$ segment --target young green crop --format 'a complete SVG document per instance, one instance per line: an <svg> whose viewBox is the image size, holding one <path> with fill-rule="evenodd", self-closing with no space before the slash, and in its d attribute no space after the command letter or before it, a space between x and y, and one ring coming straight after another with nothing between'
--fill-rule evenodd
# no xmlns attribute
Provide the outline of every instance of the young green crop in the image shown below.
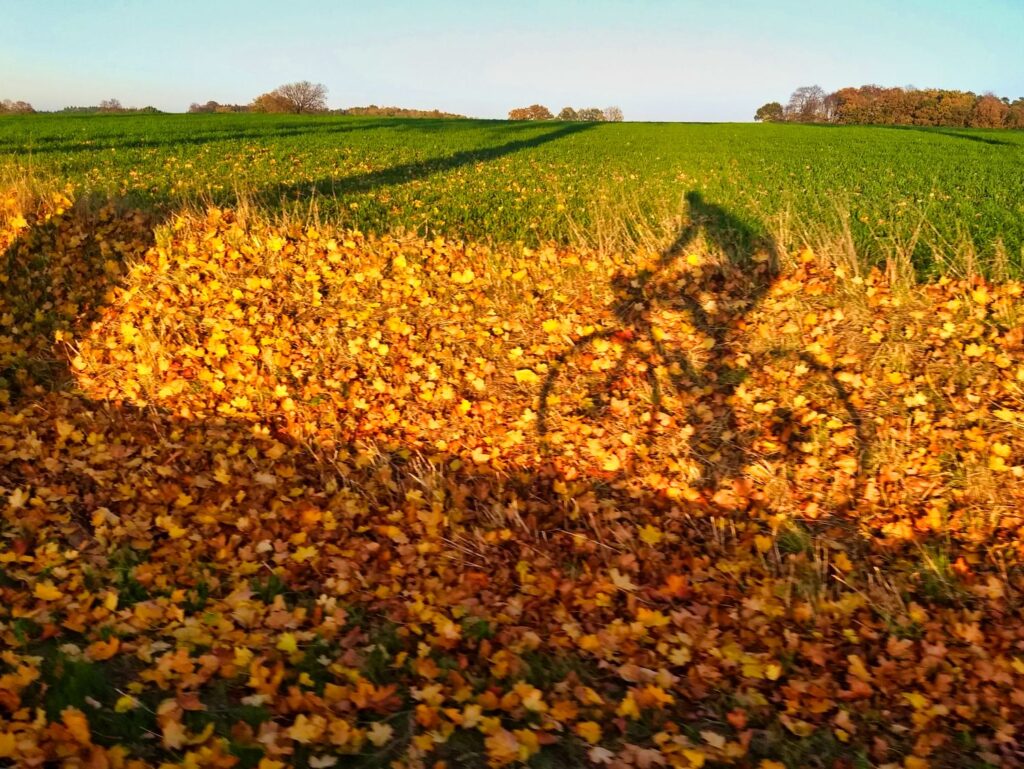
<svg viewBox="0 0 1024 769"><path fill-rule="evenodd" d="M944 129L722 124L604 124L246 115L91 116L22 116L0 119L0 165L73 184L79 191L126 195L167 209L193 198L229 205L240 195L270 207L305 208L315 199L319 214L368 231L412 230L485 240L535 243L645 232L679 211L685 193L696 190L756 230L776 232L782 220L795 232L848 230L862 258L876 262L898 250L911 258L922 274L965 249L984 258L1002 255L1018 275L1024 264L1024 133Z"/></svg>

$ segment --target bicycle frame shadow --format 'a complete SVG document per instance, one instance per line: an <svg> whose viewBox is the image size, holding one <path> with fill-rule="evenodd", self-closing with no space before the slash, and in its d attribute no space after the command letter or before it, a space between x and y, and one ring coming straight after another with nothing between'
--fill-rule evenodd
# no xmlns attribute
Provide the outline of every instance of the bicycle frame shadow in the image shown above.
<svg viewBox="0 0 1024 769"><path fill-rule="evenodd" d="M751 363L737 361L736 348L748 323L781 275L782 251L775 240L752 227L722 206L706 201L698 191L686 193L689 220L655 262L653 267L615 276L611 283L613 299L610 309L618 328L602 328L578 339L552 362L540 390L537 427L541 440L551 432L551 408L557 381L572 360L601 339L623 345L624 354L587 394L586 402L599 404L597 410L614 400L630 357L641 359L652 412L668 412L666 387L677 400L685 400L684 415L689 431L689 454L701 467L695 486L709 499L722 486L740 479L749 463L759 458L753 448L755 436L742 428L734 402L739 387L749 375ZM834 367L825 366L804 352L796 354L802 364L824 378L846 420L854 426L858 450L856 478L846 506L855 506L863 483L868 447L863 421ZM703 365L696 364L690 351L662 336L655 318L656 313L684 314L701 342ZM784 443L793 450L808 437L801 425L793 424L783 408L772 414ZM689 258L695 260L681 274L677 268ZM709 253L718 259L703 259Z"/></svg>

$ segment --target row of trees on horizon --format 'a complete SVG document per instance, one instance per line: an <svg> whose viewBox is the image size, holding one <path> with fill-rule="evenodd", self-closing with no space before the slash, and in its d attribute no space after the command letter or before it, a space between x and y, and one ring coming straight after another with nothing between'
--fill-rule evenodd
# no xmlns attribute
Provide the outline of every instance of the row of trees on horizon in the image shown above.
<svg viewBox="0 0 1024 769"><path fill-rule="evenodd" d="M772 101L761 106L754 116L756 121L837 124L935 126L1024 129L1024 96L1014 100L989 93L979 95L972 92L940 89L890 88L874 85L843 88L831 93L815 85L796 88L786 105ZM248 104L192 103L188 113L271 113L356 115L398 117L461 118L466 116L436 110L423 110L373 105L332 110L326 106L327 88L323 84L301 81L283 85L258 96ZM542 104L510 109L509 120L553 120L595 122L622 122L623 111L617 106L581 108L565 107L556 115ZM66 114L144 114L161 112L153 107L124 107L118 99L107 99L94 106L68 106L58 112ZM0 114L29 114L37 112L29 102L5 99L0 102Z"/></svg>
<svg viewBox="0 0 1024 769"><path fill-rule="evenodd" d="M771 101L757 109L755 120L766 122L783 122L876 125L902 125L1024 129L1024 96L1014 100L989 93L979 95L972 92L940 89L919 89L912 87L884 87L876 85L843 88L831 93L816 85L796 88L786 105Z"/></svg>
<svg viewBox="0 0 1024 769"><path fill-rule="evenodd" d="M55 112L58 114L163 114L161 110L151 106L138 108L132 107L124 107L118 99L113 98L100 101L99 105L85 106L67 106ZM0 114L35 114L39 112L27 101L14 101L7 99L0 101Z"/></svg>
<svg viewBox="0 0 1024 769"><path fill-rule="evenodd" d="M516 121L523 120L551 120L593 122L622 122L624 118L622 110L616 106L610 106L603 109L595 107L575 109L569 106L563 107L556 117L546 106L535 104L528 107L515 108L509 111L507 119Z"/></svg>
<svg viewBox="0 0 1024 769"><path fill-rule="evenodd" d="M375 105L332 110L327 107L327 88L324 84L300 81L283 85L273 90L260 95L247 105L221 104L215 101L209 101L204 104L193 103L187 111L192 114L234 112L270 113L279 114L322 114L430 118L460 118L465 116L436 110L411 109L396 107L382 107Z"/></svg>
<svg viewBox="0 0 1024 769"><path fill-rule="evenodd" d="M251 113L327 114L399 117L448 118L461 118L465 116L434 109L430 110L411 109L396 107L369 106L330 110L326 105L327 89L323 84L301 81L284 85L258 96L247 104L224 104L211 100L204 103L192 103L187 112L192 114L215 113ZM126 107L117 99L107 99L94 106L70 106L58 111L59 114L137 114L160 113L158 109L151 107L136 108ZM33 114L37 112L29 102L4 100L0 102L0 114Z"/></svg>
<svg viewBox="0 0 1024 769"><path fill-rule="evenodd" d="M227 113L328 114L395 117L462 118L466 116L437 110L423 110L373 105L334 110L329 110L326 103L327 89L324 84L301 81L280 86L255 98L248 104L223 104L213 100L203 103L193 102L187 112L193 114ZM511 110L508 114L510 120L552 120L592 122L620 122L624 119L622 110L618 106L581 108L565 107L555 116L546 106L536 104ZM105 114L158 112L153 106L139 109L125 107L116 99L108 99L93 107L65 107L61 113L98 113ZM12 102L8 100L0 103L0 113L35 113L29 102Z"/></svg>

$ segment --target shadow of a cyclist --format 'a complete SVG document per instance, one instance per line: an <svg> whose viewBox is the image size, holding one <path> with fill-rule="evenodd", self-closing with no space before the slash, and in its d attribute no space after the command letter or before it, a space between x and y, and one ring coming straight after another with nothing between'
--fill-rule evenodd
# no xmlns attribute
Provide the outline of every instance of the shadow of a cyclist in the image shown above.
<svg viewBox="0 0 1024 769"><path fill-rule="evenodd" d="M671 399L688 435L689 456L699 468L691 482L708 498L718 489L743 477L744 469L755 458L756 430L742 425L736 409L737 390L749 374L753 362L742 342L751 318L780 276L781 251L777 243L719 205L706 201L698 191L687 193L688 222L652 264L612 278L612 310L617 328L603 328L582 337L553 361L541 390L537 429L543 437L550 431L554 387L564 368L586 348L603 340L623 346L625 353L582 398L597 413L622 394L622 381L629 381L629 359L640 360L653 412L671 412ZM800 353L800 363L826 378L834 406L854 425L862 457L864 445L859 416L835 371ZM770 418L773 441L784 455L800 453L798 447L809 439L805 428L780 408ZM687 345L663 332L662 321L673 316L689 330ZM852 492L844 496L849 504L857 497ZM655 429L656 418L649 420L649 429Z"/></svg>
<svg viewBox="0 0 1024 769"><path fill-rule="evenodd" d="M779 253L774 239L759 234L728 210L706 201L700 193L693 190L686 195L690 219L656 263L655 269L613 279L615 298L613 309L618 321L652 343L658 363L667 369L673 392L688 399L687 422L693 430L690 437L691 454L702 466L700 486L712 490L724 479L737 477L746 460L745 442L739 434L735 411L730 402L743 376L729 348L730 341L770 289L779 273ZM666 312L681 311L687 314L696 333L703 338L704 366L698 366L684 350L667 345L659 337L652 313L656 309ZM695 259L682 270L676 269L703 235L702 253L721 256L716 260ZM654 406L661 409L664 400L653 365L648 368Z"/></svg>

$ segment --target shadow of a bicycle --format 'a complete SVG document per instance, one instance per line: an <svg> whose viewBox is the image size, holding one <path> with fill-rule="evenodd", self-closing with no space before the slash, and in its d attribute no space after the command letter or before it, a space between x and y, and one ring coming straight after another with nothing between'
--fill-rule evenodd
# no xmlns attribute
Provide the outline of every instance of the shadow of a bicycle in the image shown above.
<svg viewBox="0 0 1024 769"><path fill-rule="evenodd" d="M868 447L862 419L834 367L825 365L804 351L770 347L756 354L745 347L744 335L753 316L780 277L782 254L776 240L761 233L722 207L706 201L699 192L687 193L688 222L654 262L615 276L611 282L613 327L602 327L579 338L553 360L541 387L537 425L542 440L551 435L560 416L589 423L584 430L599 435L614 429L616 409L643 389L645 444L649 448L667 425L686 437L691 468L688 482L706 498L713 498L717 489L741 479L752 464L765 459L767 452L775 462L798 458L810 439L809 428L784 407L776 406L761 420L740 419L737 395L754 367L777 365L782 358L808 372L807 392L818 391L818 403L853 427L857 467L842 493L839 509L855 506ZM572 380L578 391L573 398L562 399L557 391ZM595 362L602 355L613 358L610 362ZM665 330L672 327L684 330L681 334Z"/></svg>

